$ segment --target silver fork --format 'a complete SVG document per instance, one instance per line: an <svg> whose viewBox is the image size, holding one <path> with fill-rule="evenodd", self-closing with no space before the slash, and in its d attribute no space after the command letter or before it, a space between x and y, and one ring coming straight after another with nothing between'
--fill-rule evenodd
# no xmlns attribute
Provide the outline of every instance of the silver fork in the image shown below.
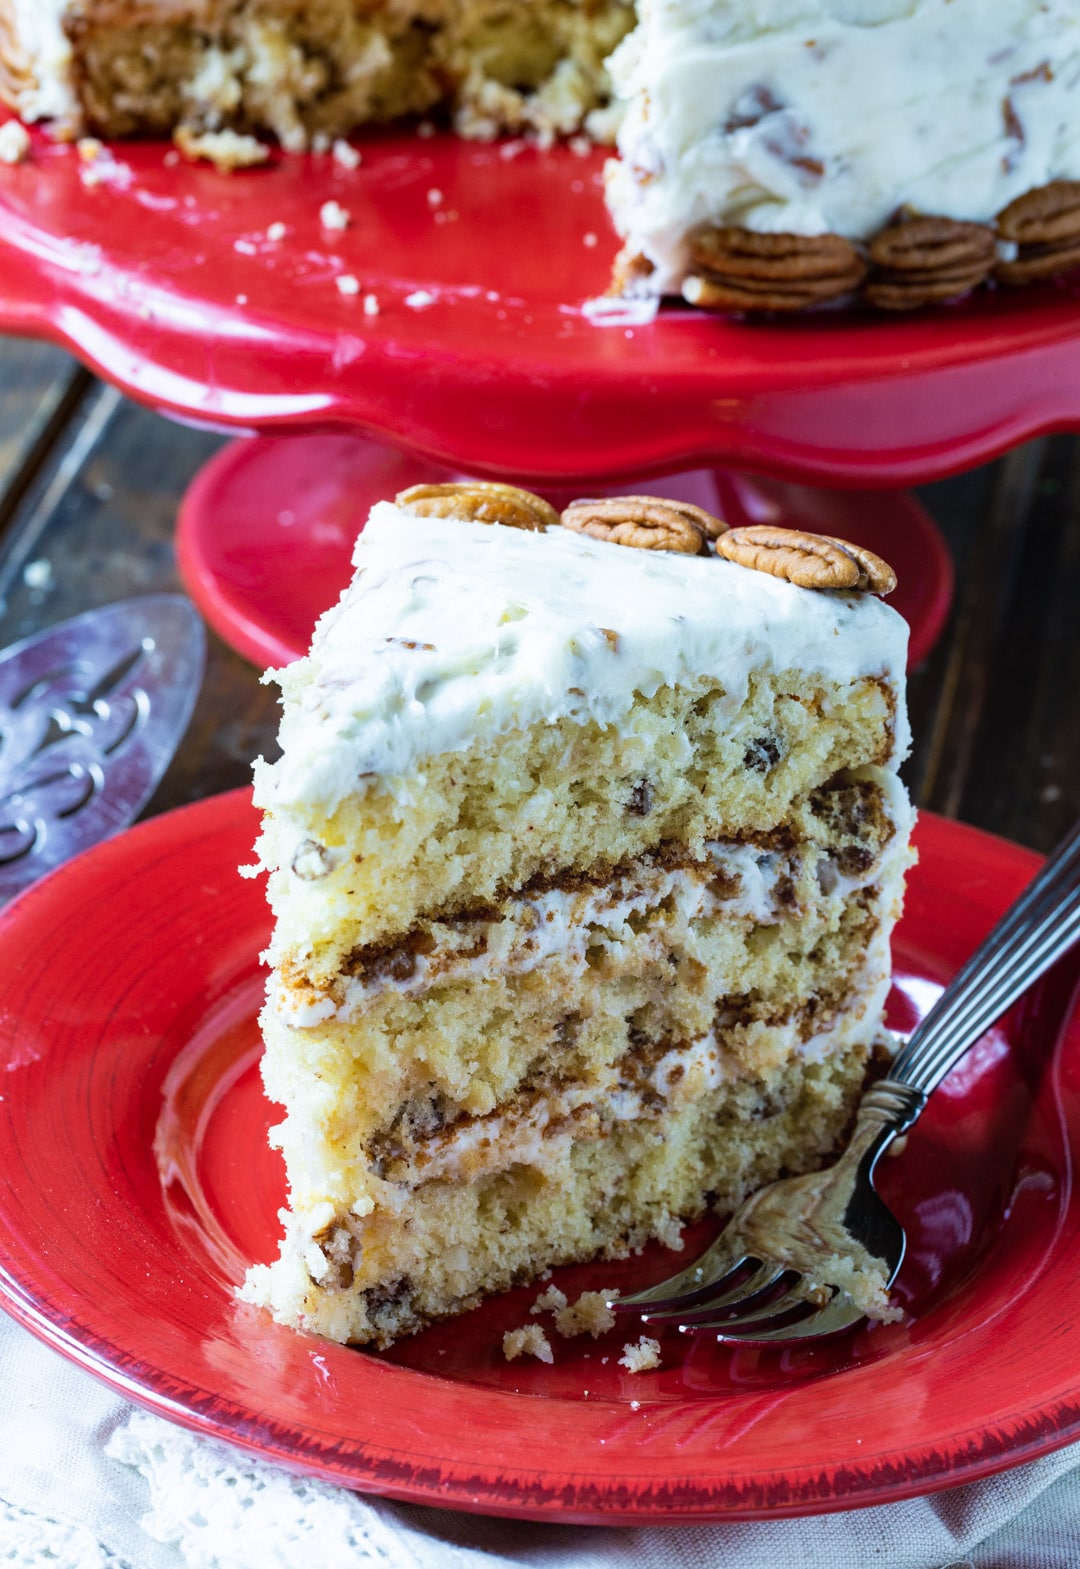
<svg viewBox="0 0 1080 1569"><path fill-rule="evenodd" d="M844 1330L885 1304L885 1294L900 1268L906 1247L903 1229L873 1188L874 1169L884 1150L916 1122L930 1095L972 1045L1080 936L1080 827L1079 823L952 981L895 1058L890 1074L867 1091L859 1104L852 1138L837 1162L823 1171L770 1184L746 1201L711 1247L693 1264L659 1285L609 1302L616 1312L642 1311L647 1322L674 1323L684 1332L705 1332L746 1344L773 1344L814 1338Z"/></svg>

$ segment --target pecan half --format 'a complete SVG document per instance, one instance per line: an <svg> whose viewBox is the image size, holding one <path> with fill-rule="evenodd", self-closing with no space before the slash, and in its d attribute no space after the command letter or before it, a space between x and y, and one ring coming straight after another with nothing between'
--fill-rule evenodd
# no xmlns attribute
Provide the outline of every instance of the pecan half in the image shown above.
<svg viewBox="0 0 1080 1569"><path fill-rule="evenodd" d="M542 498L521 488L495 482L470 481L457 483L423 484L413 486L395 496L395 505L412 515L447 518L501 525L526 530L536 531L559 524L559 515L553 506Z"/></svg>
<svg viewBox="0 0 1080 1569"><path fill-rule="evenodd" d="M886 596L895 590L897 580L895 571L884 559L867 548L849 541L830 536L824 536L854 558L860 569L860 578L854 587L858 590Z"/></svg>
<svg viewBox="0 0 1080 1569"><path fill-rule="evenodd" d="M904 216L880 231L870 243L870 257L875 269L863 292L867 302L887 310L907 310L952 299L971 291L989 276L997 256L994 232L986 225L930 216Z"/></svg>
<svg viewBox="0 0 1080 1569"><path fill-rule="evenodd" d="M663 550L689 554L705 554L710 539L714 539L725 532L726 524L704 510L686 502L646 496L615 496L606 498L577 500L564 510L561 521L564 527L612 543L642 549Z"/></svg>
<svg viewBox="0 0 1080 1569"><path fill-rule="evenodd" d="M683 297L691 304L713 309L740 310L797 311L854 293L866 274L866 264L853 244L839 235L806 236L760 233L732 226L712 226L700 229L690 240L691 272L682 285Z"/></svg>
<svg viewBox="0 0 1080 1569"><path fill-rule="evenodd" d="M809 588L859 590L887 593L895 586L895 573L882 559L863 547L822 535L766 525L752 525L731 530L716 542L717 554L734 563L779 577L796 585Z"/></svg>
<svg viewBox="0 0 1080 1569"><path fill-rule="evenodd" d="M997 217L997 231L1000 238L1022 245L1032 244L1047 245L1063 242L1070 243L1080 235L1080 181L1059 180L1030 191L1011 202Z"/></svg>
<svg viewBox="0 0 1080 1569"><path fill-rule="evenodd" d="M997 218L997 231L1000 238L1019 247L1015 258L998 262L994 272L995 279L1007 285L1021 285L1055 276L1080 265L1080 181L1056 181L1022 195L1007 206Z"/></svg>

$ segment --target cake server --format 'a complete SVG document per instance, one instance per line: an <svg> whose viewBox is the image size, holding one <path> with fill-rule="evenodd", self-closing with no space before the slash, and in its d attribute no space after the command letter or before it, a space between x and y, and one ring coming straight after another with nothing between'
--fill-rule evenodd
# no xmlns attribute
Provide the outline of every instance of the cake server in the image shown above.
<svg viewBox="0 0 1080 1569"><path fill-rule="evenodd" d="M76 617L0 651L0 905L10 900L47 872L131 822L153 794L190 720L205 663L205 634L199 617L184 596L161 594L129 599Z"/></svg>
<svg viewBox="0 0 1080 1569"><path fill-rule="evenodd" d="M822 1171L771 1183L747 1199L706 1253L679 1274L655 1286L608 1303L615 1310L638 1309L647 1322L676 1323L683 1332L710 1332L723 1339L758 1345L812 1339L851 1327L867 1314L845 1287L859 1276L890 1286L899 1270L906 1247L904 1230L873 1188L874 1169L884 1150L915 1123L930 1096L963 1055L1059 957L1080 939L1080 827L1078 823L951 982L896 1056L888 1075L863 1094L850 1142L836 1163Z"/></svg>

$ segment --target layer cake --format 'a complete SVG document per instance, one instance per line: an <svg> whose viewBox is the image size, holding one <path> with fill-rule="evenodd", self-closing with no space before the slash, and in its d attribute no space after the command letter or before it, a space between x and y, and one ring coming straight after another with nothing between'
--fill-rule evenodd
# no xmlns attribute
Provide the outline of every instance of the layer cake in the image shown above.
<svg viewBox="0 0 1080 1569"><path fill-rule="evenodd" d="M563 1262L623 1254L656 1236L678 1246L681 1224L713 1203L727 1209L765 1179L821 1164L844 1130L879 1039L912 815L896 770L909 744L903 694L906 624L867 591L809 589L719 555L737 537L705 514L655 501L586 505L564 515L505 486L430 487L376 507L356 547L354 583L319 625L309 657L274 675L284 691L280 760L256 766L256 798L265 815L259 851L276 920L264 1025L266 1091L287 1113L275 1136L285 1155L291 1193L280 1260L252 1270L244 1293L286 1322L345 1341L384 1343ZM626 548L618 539L671 543L680 549Z"/></svg>

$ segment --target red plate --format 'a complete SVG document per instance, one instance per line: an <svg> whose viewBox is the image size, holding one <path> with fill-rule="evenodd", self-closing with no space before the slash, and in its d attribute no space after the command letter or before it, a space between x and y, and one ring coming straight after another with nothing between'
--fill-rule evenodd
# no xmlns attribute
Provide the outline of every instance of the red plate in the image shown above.
<svg viewBox="0 0 1080 1569"><path fill-rule="evenodd" d="M460 472L434 466L349 432L233 442L209 461L185 495L178 518L177 549L185 584L209 622L234 647L258 666L285 664L307 652L316 618L336 601L352 576L351 552L372 505L415 483L461 478ZM937 526L913 496L903 492L828 492L779 481L708 470L697 470L649 482L650 492L690 501L724 517L731 526L765 522L827 534L857 542L884 556L897 571L898 586L891 602L910 623L909 666L915 666L930 651L947 618L953 588L953 563ZM549 485L544 491L561 509L575 494L554 492Z"/></svg>
<svg viewBox="0 0 1080 1569"><path fill-rule="evenodd" d="M0 240L4 253L0 327L53 337L138 399L167 412L220 426L268 430L345 423L464 470L566 483L616 481L708 461L791 476L886 486L924 481L996 455L1027 436L1076 423L1080 415L1080 280L973 298L963 304L893 320L862 313L823 314L787 325L750 325L670 306L648 325L595 326L581 307L606 288L616 244L601 198L602 152L474 144L398 131L365 140L362 168L346 172L329 158L281 157L263 170L233 176L176 161L162 144L123 145L91 165L36 132L31 162L0 169ZM331 198L353 214L346 233L324 231L318 213ZM360 292L345 297L334 280L355 277ZM379 315L364 314L364 296L378 300Z"/></svg>
<svg viewBox="0 0 1080 1569"><path fill-rule="evenodd" d="M273 1256L283 1176L265 1141L270 1114L256 1079L259 954L268 926L261 890L234 872L249 856L256 823L246 794L236 792L151 821L77 860L32 890L0 917L3 1188L0 1192L0 1291L11 1314L63 1353L159 1414L309 1473L411 1501L558 1521L680 1521L817 1512L907 1497L984 1475L1053 1449L1080 1435L1080 1378L1075 1351L1075 1305L1080 1287L1080 1209L1069 1173L1080 1144L1080 1019L1068 1012L1080 967L1075 954L1025 1006L985 1038L937 1096L883 1183L912 1243L899 1288L908 1322L865 1329L829 1345L764 1353L668 1338L661 1370L633 1376L617 1364L627 1331L596 1341L557 1341L556 1366L502 1359L501 1334L527 1317L537 1289L517 1291L376 1356L285 1330L231 1296L248 1261ZM1038 864L1033 854L943 820L925 816L897 956L892 1022L908 1029ZM643 1282L670 1272L675 1256L658 1247L637 1261L557 1272L566 1291Z"/></svg>

